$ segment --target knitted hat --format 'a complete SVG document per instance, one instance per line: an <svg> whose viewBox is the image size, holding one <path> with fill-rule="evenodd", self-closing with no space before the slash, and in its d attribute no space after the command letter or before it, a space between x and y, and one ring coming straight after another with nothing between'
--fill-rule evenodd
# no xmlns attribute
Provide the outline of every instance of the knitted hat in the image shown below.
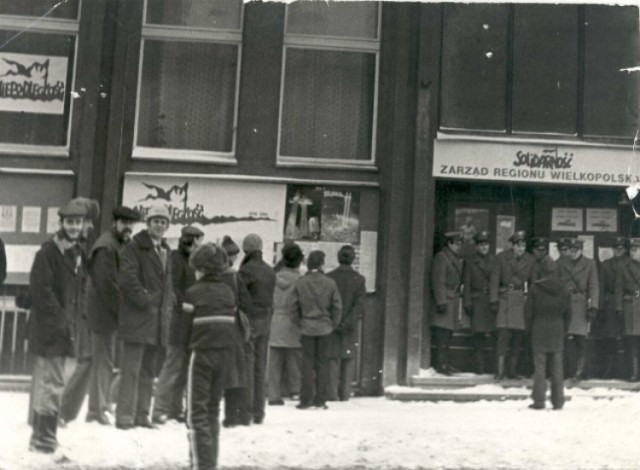
<svg viewBox="0 0 640 470"><path fill-rule="evenodd" d="M169 209L165 205L161 204L156 204L149 208L145 217L145 222L147 223L153 218L159 217L160 218L165 218L169 223L171 220Z"/></svg>
<svg viewBox="0 0 640 470"><path fill-rule="evenodd" d="M340 249L337 255L338 262L341 264L350 265L352 264L356 257L355 250L351 245L343 245Z"/></svg>
<svg viewBox="0 0 640 470"><path fill-rule="evenodd" d="M247 235L244 239L242 243L242 248L244 252L248 254L257 251L261 251L263 248L263 244L262 240L260 236L254 233Z"/></svg>
<svg viewBox="0 0 640 470"><path fill-rule="evenodd" d="M206 243L197 247L190 256L189 263L192 268L207 274L211 274L217 276L225 272L228 266L228 261L226 251L212 243Z"/></svg>
<svg viewBox="0 0 640 470"><path fill-rule="evenodd" d="M86 213L85 218L90 219L95 221L99 218L100 212L100 207L98 201L96 200L83 197L79 197L71 200L81 204L83 204L86 208Z"/></svg>
<svg viewBox="0 0 640 470"><path fill-rule="evenodd" d="M231 256L236 255L240 252L240 248L233 240L229 235L225 235L222 241L221 245L227 253L227 255Z"/></svg>

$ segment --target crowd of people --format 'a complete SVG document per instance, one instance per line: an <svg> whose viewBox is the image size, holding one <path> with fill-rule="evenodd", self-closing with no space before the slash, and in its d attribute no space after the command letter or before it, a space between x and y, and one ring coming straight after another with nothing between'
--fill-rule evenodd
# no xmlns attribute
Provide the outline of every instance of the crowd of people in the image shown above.
<svg viewBox="0 0 640 470"><path fill-rule="evenodd" d="M90 397L85 421L114 426L124 431L137 427L156 429L171 419L187 423L191 466L199 470L217 467L220 403L224 399L224 427L264 423L266 405L284 405L284 399L298 400L297 409L327 408L327 401L350 399L358 325L364 313L365 280L351 267L356 255L352 246L344 245L338 253L339 268L324 274L325 253L313 250L306 258L306 275L300 269L305 257L299 245L286 240L279 263L273 268L263 260L261 236L249 233L241 242L243 257L238 272L233 267L242 250L228 235L218 244L206 242L204 232L193 226L182 227L177 249L171 250L164 237L171 224L171 214L165 205L152 205L144 216L145 229L132 233L141 216L125 205L114 209L112 226L97 238L91 233L101 211L96 201L78 197L59 209L59 231L38 250L30 274L29 306L29 349L35 357L31 401L31 450L50 454L57 449L57 428L77 419L86 395ZM75 357L75 368L67 381L65 362Z"/></svg>
<svg viewBox="0 0 640 470"><path fill-rule="evenodd" d="M487 349L496 350L495 365L496 379L516 378L522 370L534 373L534 408L544 408L544 390L548 359L553 386L552 403L559 410L563 404L561 384L565 374L577 382L586 378L590 369L587 360L587 336L596 334L603 344L600 377L611 378L617 362L618 339L624 338L629 367L628 380L640 381L640 239L615 238L612 242L614 256L597 266L594 260L583 255L584 241L579 239L562 238L556 241L559 257L554 261L548 254L550 240L543 237L529 239L524 231L517 231L510 238L511 247L497 255L490 254L490 232L481 232L474 234L475 254L465 259L460 255L464 235L460 232L445 233L445 246L436 255L433 262L432 287L435 308L431 318L436 370L449 376L453 371L450 359L450 345L453 332L470 327L473 336L475 371L482 375L485 370L485 356ZM518 364L522 358L530 364Z"/></svg>

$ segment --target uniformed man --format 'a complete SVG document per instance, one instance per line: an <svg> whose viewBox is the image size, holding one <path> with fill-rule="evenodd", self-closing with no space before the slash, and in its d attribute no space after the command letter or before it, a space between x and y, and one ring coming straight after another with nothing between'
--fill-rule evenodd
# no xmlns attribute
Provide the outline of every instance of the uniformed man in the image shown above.
<svg viewBox="0 0 640 470"><path fill-rule="evenodd" d="M622 337L624 325L622 315L616 315L616 302L615 295L616 277L619 265L628 259L628 238L618 237L613 240L613 257L602 262L598 270L599 275L600 297L601 301L595 324L596 330L602 341L603 361L603 378L612 378L616 360L618 339Z"/></svg>
<svg viewBox="0 0 640 470"><path fill-rule="evenodd" d="M459 254L463 244L463 236L461 232L446 232L445 237L445 247L436 254L433 261L432 274L432 289L434 300L434 310L431 316L431 326L435 348L437 352L436 371L450 376L453 371L449 361L449 351L451 339L453 332L464 327L465 323L468 324L468 317L462 314L460 299L462 284L463 261Z"/></svg>
<svg viewBox="0 0 640 470"><path fill-rule="evenodd" d="M576 380L582 380L586 378L586 340L589 330L589 322L595 318L599 303L599 293L597 269L594 261L583 255L583 241L575 238L570 245L570 260L561 263L558 267L558 275L568 280L567 286L571 294L571 321L567 335L567 348L569 372L568 376ZM576 352L574 364L569 349L574 346Z"/></svg>
<svg viewBox="0 0 640 470"><path fill-rule="evenodd" d="M496 326L498 331L497 348L497 370L496 379L503 380L507 371L509 377L516 377L517 365L525 327L524 308L526 297L526 292L530 283L535 261L534 257L526 251L526 231L517 231L508 239L512 244L512 248L501 253L497 257L496 267L492 273L490 285L490 298L492 311L497 312ZM509 352L509 361L506 365L507 352Z"/></svg>
<svg viewBox="0 0 640 470"><path fill-rule="evenodd" d="M640 345L640 238L632 238L630 242L630 259L624 259L619 262L616 280L616 313L624 316L624 340L631 367L631 373L628 378L632 381L640 381L640 373L639 357Z"/></svg>
<svg viewBox="0 0 640 470"><path fill-rule="evenodd" d="M475 369L478 374L484 374L485 356L485 349L495 332L495 313L491 310L489 292L491 272L495 269L496 257L489 253L490 247L490 232L482 231L474 235L475 247L476 252L469 260L465 262L463 278L464 282L463 299L465 310L471 319L471 325L475 354Z"/></svg>

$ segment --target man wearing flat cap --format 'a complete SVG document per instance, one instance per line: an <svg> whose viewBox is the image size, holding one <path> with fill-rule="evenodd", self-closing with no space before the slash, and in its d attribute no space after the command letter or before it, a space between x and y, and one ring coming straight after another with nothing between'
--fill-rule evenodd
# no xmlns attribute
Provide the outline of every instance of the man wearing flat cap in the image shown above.
<svg viewBox="0 0 640 470"><path fill-rule="evenodd" d="M585 379L587 374L586 365L586 338L589 332L589 322L595 319L599 303L599 289L597 269L594 261L583 255L583 240L573 239L570 248L570 260L562 263L558 266L558 275L562 278L567 280L567 287L571 294L571 322L568 330L566 354L569 359L567 362L569 371L567 375L577 381ZM569 350L573 347L575 355Z"/></svg>
<svg viewBox="0 0 640 470"><path fill-rule="evenodd" d="M632 369L628 379L635 382L640 380L640 238L631 238L630 243L630 257L619 262L616 280L616 311L619 315L623 315L624 327L623 332L626 352Z"/></svg>
<svg viewBox="0 0 640 470"><path fill-rule="evenodd" d="M107 413L111 399L109 392L114 372L114 339L117 328L121 296L118 280L122 249L129 240L135 225L139 218L137 212L127 206L118 206L112 212L113 221L110 228L102 233L91 248L87 262L89 275L87 321L91 334L92 354L88 412L86 418L87 423L94 421L107 426L111 421Z"/></svg>
<svg viewBox="0 0 640 470"><path fill-rule="evenodd" d="M490 304L489 291L491 272L495 269L496 257L490 253L490 232L482 231L474 235L476 253L464 263L464 283L463 298L465 310L471 318L471 324L475 353L475 366L477 374L484 374L485 367L485 350L495 332L495 314L491 311Z"/></svg>
<svg viewBox="0 0 640 470"><path fill-rule="evenodd" d="M624 325L622 315L616 314L616 300L615 295L616 277L620 265L628 260L628 239L621 237L616 237L613 241L613 257L601 262L598 270L599 276L600 298L600 308L592 328L601 339L603 358L603 367L601 376L606 379L613 378L617 354L618 341L622 336Z"/></svg>
<svg viewBox="0 0 640 470"><path fill-rule="evenodd" d="M157 354L168 344L169 326L175 302L171 277L170 249L163 236L169 228L171 217L169 210L165 205L154 205L148 209L145 218L147 228L134 235L122 251L119 284L122 302L119 314L118 333L123 343L123 350L120 387L116 415L116 427L125 431L134 427L155 428L150 416L153 382L156 370Z"/></svg>
<svg viewBox="0 0 640 470"><path fill-rule="evenodd" d="M490 300L493 311L497 312L496 325L498 331L497 348L497 370L496 379L503 380L506 372L509 377L516 377L519 356L525 329L524 309L526 298L526 293L531 280L536 259L530 254L526 252L526 231L517 231L509 239L513 247L497 255L497 266L492 273L490 285Z"/></svg>
<svg viewBox="0 0 640 470"><path fill-rule="evenodd" d="M461 313L461 295L463 268L463 261L459 254L463 244L463 236L461 232L447 232L444 236L446 245L435 255L432 267L432 282L433 306L430 324L437 358L435 367L438 372L449 376L453 371L450 362L449 352L451 339L453 332L468 325L468 316Z"/></svg>
<svg viewBox="0 0 640 470"><path fill-rule="evenodd" d="M185 417L183 399L187 379L188 353L183 349L184 339L183 324L181 306L186 292L196 281L194 269L189 265L189 258L192 252L203 242L204 232L195 226L184 226L181 230L181 236L178 242L178 249L171 252L171 273L176 304L173 310L169 332L168 346L162 368L157 382L153 414L153 423L158 424L163 424L171 418L183 423Z"/></svg>
<svg viewBox="0 0 640 470"><path fill-rule="evenodd" d="M29 349L34 356L32 408L32 433L30 441L30 449L37 452L52 453L57 449L57 430L61 398L65 383L65 361L76 354L75 336L82 292L81 283L83 256L78 240L82 231L83 219L87 211L84 205L74 202L70 202L58 210L60 221L60 229L54 236L43 244L36 254L30 273L30 286L31 308L29 326Z"/></svg>

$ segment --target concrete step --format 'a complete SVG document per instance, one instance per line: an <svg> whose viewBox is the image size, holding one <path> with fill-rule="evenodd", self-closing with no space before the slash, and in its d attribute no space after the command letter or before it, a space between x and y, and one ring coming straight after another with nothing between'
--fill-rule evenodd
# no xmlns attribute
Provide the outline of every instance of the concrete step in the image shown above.
<svg viewBox="0 0 640 470"><path fill-rule="evenodd" d="M31 384L31 376L27 375L0 375L0 391L29 391Z"/></svg>

